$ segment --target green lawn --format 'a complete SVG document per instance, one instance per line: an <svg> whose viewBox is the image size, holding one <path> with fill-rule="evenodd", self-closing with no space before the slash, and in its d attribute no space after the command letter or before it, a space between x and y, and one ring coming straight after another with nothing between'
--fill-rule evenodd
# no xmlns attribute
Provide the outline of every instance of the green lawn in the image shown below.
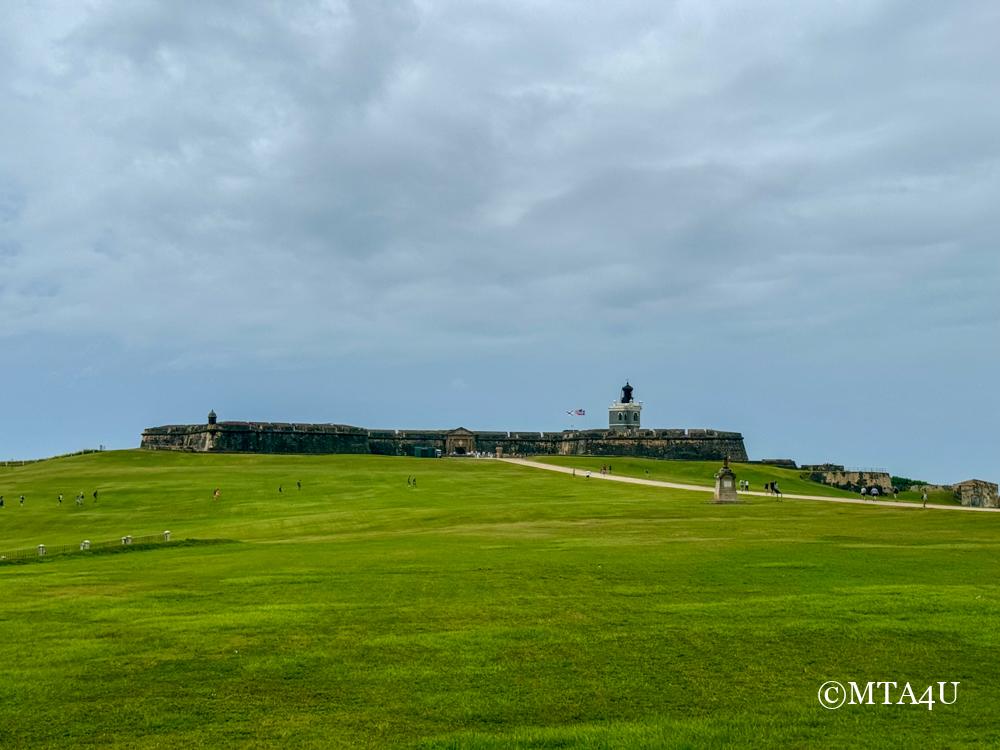
<svg viewBox="0 0 1000 750"><path fill-rule="evenodd" d="M928 493L928 503L946 505L961 505L960 501L956 499L952 491L942 490L933 490ZM918 503L922 502L922 492L917 490L908 490L899 494L898 499Z"/></svg>
<svg viewBox="0 0 1000 750"><path fill-rule="evenodd" d="M411 459L368 456L204 456L130 451L96 454L0 470L0 550L156 533L233 542L102 555L72 555L0 568L0 747L745 747L980 747L1000 744L994 706L1000 675L1000 515L801 502L713 505L702 494L573 478L492 461ZM864 705L829 711L817 704L817 690L826 680L893 680L921 687L939 681L962 681L953 706ZM88 498L82 511L72 505L81 488ZM625 473L627 460L612 459L615 473Z"/></svg>
<svg viewBox="0 0 1000 750"><path fill-rule="evenodd" d="M546 456L535 459L541 462L587 470L597 473L603 465L611 465L612 474L672 482L708 486L714 486L714 475L721 466L720 461L686 461L620 457L580 456ZM750 481L752 491L762 492L766 482L776 481L784 494L803 494L833 497L848 497L859 498L858 494L801 478L802 470L734 462L731 466L738 480L744 479ZM929 494L928 502L949 505L959 505L951 492L936 491ZM916 490L900 493L898 498L885 498L920 503L922 494Z"/></svg>
<svg viewBox="0 0 1000 750"><path fill-rule="evenodd" d="M548 456L537 459L542 462L598 472L602 466L610 465L614 474L696 485L713 486L715 473L721 468L721 461L683 461L620 457L580 456ZM856 493L846 491L800 478L801 471L754 464L732 463L731 466L738 480L750 480L752 491L762 492L766 482L776 481L782 492L790 494L806 494L836 497L857 497Z"/></svg>

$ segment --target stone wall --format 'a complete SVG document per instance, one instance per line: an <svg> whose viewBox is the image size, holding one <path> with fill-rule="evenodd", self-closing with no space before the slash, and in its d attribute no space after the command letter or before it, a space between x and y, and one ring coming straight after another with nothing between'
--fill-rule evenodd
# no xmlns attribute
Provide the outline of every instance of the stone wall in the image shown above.
<svg viewBox="0 0 1000 750"><path fill-rule="evenodd" d="M565 455L630 456L666 459L705 460L721 460L728 457L731 461L746 462L747 456L742 436L738 433L699 429L686 430L585 431L562 434L562 439L552 452Z"/></svg>
<svg viewBox="0 0 1000 750"><path fill-rule="evenodd" d="M964 506L983 507L1000 507L1000 499L997 494L1000 489L996 483L973 479L962 482L953 486L955 496Z"/></svg>
<svg viewBox="0 0 1000 750"><path fill-rule="evenodd" d="M373 430L367 431L368 439L368 452L379 455L412 456L416 447L429 447L444 451L447 431L441 430Z"/></svg>
<svg viewBox="0 0 1000 750"><path fill-rule="evenodd" d="M149 428L143 432L140 448L208 452L286 453L345 453L350 454L369 453L368 432L356 427L332 424L312 424L223 422L213 425L186 425Z"/></svg>
<svg viewBox="0 0 1000 750"><path fill-rule="evenodd" d="M591 430L555 432L502 432L451 430L369 430L345 425L232 422L223 422L213 425L179 425L149 428L143 432L140 448L205 452L293 453L338 453L392 455L414 455L414 448L429 447L447 454L449 438L461 437L472 444L471 452L495 454L498 448L505 455L571 455L632 456L667 459L748 461L741 433L705 429L685 429Z"/></svg>
<svg viewBox="0 0 1000 750"><path fill-rule="evenodd" d="M141 438L140 447L144 449L157 450L170 450L203 452L215 450L215 430L210 431L209 425L172 425L145 429Z"/></svg>
<svg viewBox="0 0 1000 750"><path fill-rule="evenodd" d="M867 472L835 470L831 471L813 471L808 474L808 480L819 482L842 489L859 492L862 487L869 488L877 486L882 494L891 493L892 489L891 475L886 472Z"/></svg>

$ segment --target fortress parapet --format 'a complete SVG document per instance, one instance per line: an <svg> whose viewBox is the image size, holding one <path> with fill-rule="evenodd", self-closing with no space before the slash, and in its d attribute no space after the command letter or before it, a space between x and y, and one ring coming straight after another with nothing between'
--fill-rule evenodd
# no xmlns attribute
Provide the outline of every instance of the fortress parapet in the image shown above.
<svg viewBox="0 0 1000 750"><path fill-rule="evenodd" d="M413 430L367 429L349 425L257 422L220 422L210 425L169 425L143 430L140 447L152 450L259 453L415 455L417 447L440 450L444 455L495 454L498 447L503 455L573 455L630 456L671 459L747 461L747 454L741 433L707 429L569 430L558 432L519 431L475 431L462 428L451 430Z"/></svg>
<svg viewBox="0 0 1000 750"><path fill-rule="evenodd" d="M369 453L368 430L346 425L329 424L239 422L218 422L204 425L176 425L150 428L143 431L141 442L141 448L161 450L176 450L202 452L291 453Z"/></svg>
<svg viewBox="0 0 1000 750"><path fill-rule="evenodd" d="M141 434L141 449L216 452L323 454L371 454L397 456L428 455L428 449L446 455L467 455L477 453L511 455L568 455L633 456L670 459L747 461L747 454L741 433L706 429L643 429L639 421L640 403L633 400L633 386L626 382L620 398L613 406L609 427L605 429L565 430L558 432L521 431L475 431L460 427L451 430L431 429L423 430L367 429L348 425L262 422L218 422L214 410L209 413L206 425L171 425L148 428ZM618 419L619 412L630 417Z"/></svg>

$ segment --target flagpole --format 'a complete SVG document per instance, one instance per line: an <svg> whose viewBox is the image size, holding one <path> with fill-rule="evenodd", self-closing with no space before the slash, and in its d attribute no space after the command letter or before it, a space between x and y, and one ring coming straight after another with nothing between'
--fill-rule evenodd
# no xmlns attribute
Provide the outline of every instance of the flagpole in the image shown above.
<svg viewBox="0 0 1000 750"><path fill-rule="evenodd" d="M578 408L573 410L567 410L566 414L571 417L578 417L586 415L586 410L582 408ZM578 427L574 423L572 418L568 424L568 429L571 431L578 431Z"/></svg>

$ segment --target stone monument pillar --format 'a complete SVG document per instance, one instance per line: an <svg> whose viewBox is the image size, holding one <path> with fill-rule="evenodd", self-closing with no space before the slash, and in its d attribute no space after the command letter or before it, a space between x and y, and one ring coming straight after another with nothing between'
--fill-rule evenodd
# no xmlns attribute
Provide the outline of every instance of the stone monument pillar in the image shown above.
<svg viewBox="0 0 1000 750"><path fill-rule="evenodd" d="M716 503L724 503L739 502L735 475L729 466L729 462L728 457L725 457L723 466L715 475L715 479L714 498Z"/></svg>
<svg viewBox="0 0 1000 750"><path fill-rule="evenodd" d="M208 413L207 422L208 425L217 425L217 416L213 409Z"/></svg>
<svg viewBox="0 0 1000 750"><path fill-rule="evenodd" d="M640 417L642 404L634 400L632 395L633 387L626 381L619 400L611 404L609 408L609 430L622 431L641 428L641 421Z"/></svg>

